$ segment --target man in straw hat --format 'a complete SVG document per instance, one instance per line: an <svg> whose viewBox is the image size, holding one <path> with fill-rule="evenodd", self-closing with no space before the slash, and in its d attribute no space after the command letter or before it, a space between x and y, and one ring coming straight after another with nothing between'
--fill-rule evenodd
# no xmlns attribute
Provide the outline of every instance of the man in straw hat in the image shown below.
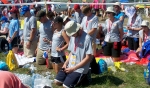
<svg viewBox="0 0 150 88"><path fill-rule="evenodd" d="M116 13L115 18L116 18L121 21L122 21L123 24L124 22L124 17L125 15L122 11L121 13L122 8L121 7L121 3L120 2L116 2L113 7L114 7L114 9Z"/></svg>
<svg viewBox="0 0 150 88"><path fill-rule="evenodd" d="M65 26L65 28L64 28L68 36L71 36L69 44L68 49L70 52L69 57L64 64L62 68L63 69L59 71L55 79L56 86L57 85L62 85L63 83L63 87L68 88L74 87L80 79L81 78L83 74L87 74L88 72L91 59L91 54L93 53L92 48L92 38L85 32L81 29L79 24L78 24L73 21L69 21Z"/></svg>

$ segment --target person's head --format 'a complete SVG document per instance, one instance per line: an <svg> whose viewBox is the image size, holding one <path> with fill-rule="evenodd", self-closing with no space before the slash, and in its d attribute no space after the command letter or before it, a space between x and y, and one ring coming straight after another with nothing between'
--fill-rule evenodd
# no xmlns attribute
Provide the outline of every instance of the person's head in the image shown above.
<svg viewBox="0 0 150 88"><path fill-rule="evenodd" d="M47 22L48 18L47 20L46 12L41 10L39 11L38 11L36 15L37 21L41 21L39 22L43 23Z"/></svg>
<svg viewBox="0 0 150 88"><path fill-rule="evenodd" d="M27 6L23 6L21 9L20 15L23 16L27 17L31 16L29 7Z"/></svg>
<svg viewBox="0 0 150 88"><path fill-rule="evenodd" d="M80 24L76 23L73 21L69 21L65 26L64 28L66 32L66 33L68 36L77 37L80 35L80 31L79 31L81 27Z"/></svg>
<svg viewBox="0 0 150 88"><path fill-rule="evenodd" d="M65 14L63 14L59 16L63 18L63 24L66 25L66 23L70 21L69 17L64 15Z"/></svg>
<svg viewBox="0 0 150 88"><path fill-rule="evenodd" d="M54 28L57 29L62 29L63 23L63 18L58 16L58 18L57 16L54 20Z"/></svg>
<svg viewBox="0 0 150 88"><path fill-rule="evenodd" d="M74 7L74 11L78 12L82 11L80 9L80 5L79 4L75 4Z"/></svg>
<svg viewBox="0 0 150 88"><path fill-rule="evenodd" d="M12 18L18 18L18 15L19 11L17 9L13 8L9 11L10 13Z"/></svg>
<svg viewBox="0 0 150 88"><path fill-rule="evenodd" d="M149 21L147 20L143 20L141 24L142 29L145 31L145 30L149 30Z"/></svg>
<svg viewBox="0 0 150 88"><path fill-rule="evenodd" d="M122 11L121 10L121 3L120 2L116 2L113 6L115 11L118 12Z"/></svg>
<svg viewBox="0 0 150 88"><path fill-rule="evenodd" d="M8 19L4 16L2 16L0 20L2 24L3 23L8 21Z"/></svg>
<svg viewBox="0 0 150 88"><path fill-rule="evenodd" d="M83 14L86 16L91 16L92 13L91 10L90 6L84 6L82 10Z"/></svg>
<svg viewBox="0 0 150 88"><path fill-rule="evenodd" d="M47 17L51 20L53 20L55 16L53 12L49 11L47 14Z"/></svg>
<svg viewBox="0 0 150 88"><path fill-rule="evenodd" d="M116 12L115 11L113 7L108 7L106 11L106 13L108 17L109 18L113 18L114 17Z"/></svg>

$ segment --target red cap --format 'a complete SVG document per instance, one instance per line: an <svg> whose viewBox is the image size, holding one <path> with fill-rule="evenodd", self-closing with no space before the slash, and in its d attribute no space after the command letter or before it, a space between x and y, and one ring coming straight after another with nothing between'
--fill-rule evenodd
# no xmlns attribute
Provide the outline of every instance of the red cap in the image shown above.
<svg viewBox="0 0 150 88"><path fill-rule="evenodd" d="M13 8L8 12L15 13L19 13L19 11L17 9Z"/></svg>
<svg viewBox="0 0 150 88"><path fill-rule="evenodd" d="M75 4L74 6L74 10L80 9L80 5L79 4Z"/></svg>

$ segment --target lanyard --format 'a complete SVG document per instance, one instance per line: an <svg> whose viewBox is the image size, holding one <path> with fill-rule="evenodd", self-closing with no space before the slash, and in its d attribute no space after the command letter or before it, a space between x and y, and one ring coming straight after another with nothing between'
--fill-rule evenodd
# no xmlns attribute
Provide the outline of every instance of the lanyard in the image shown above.
<svg viewBox="0 0 150 88"><path fill-rule="evenodd" d="M110 31L113 23L109 20L109 23L108 34Z"/></svg>
<svg viewBox="0 0 150 88"><path fill-rule="evenodd" d="M76 52L76 50L78 46L78 44L80 40L80 37L81 37L82 33L81 34L76 42L76 37L74 42L75 42L75 47L74 47L74 51ZM83 32L83 31L82 31Z"/></svg>

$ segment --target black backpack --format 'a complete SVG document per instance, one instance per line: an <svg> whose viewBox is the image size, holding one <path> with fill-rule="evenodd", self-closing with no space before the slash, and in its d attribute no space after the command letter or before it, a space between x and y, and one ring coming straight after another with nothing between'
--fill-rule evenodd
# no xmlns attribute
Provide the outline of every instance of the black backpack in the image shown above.
<svg viewBox="0 0 150 88"><path fill-rule="evenodd" d="M7 40L5 38L1 37L0 38L0 52L5 52L9 50L9 44Z"/></svg>
<svg viewBox="0 0 150 88"><path fill-rule="evenodd" d="M98 74L99 74L99 68L98 64L97 64L94 56L92 56L92 60L90 64L91 68L91 73Z"/></svg>

